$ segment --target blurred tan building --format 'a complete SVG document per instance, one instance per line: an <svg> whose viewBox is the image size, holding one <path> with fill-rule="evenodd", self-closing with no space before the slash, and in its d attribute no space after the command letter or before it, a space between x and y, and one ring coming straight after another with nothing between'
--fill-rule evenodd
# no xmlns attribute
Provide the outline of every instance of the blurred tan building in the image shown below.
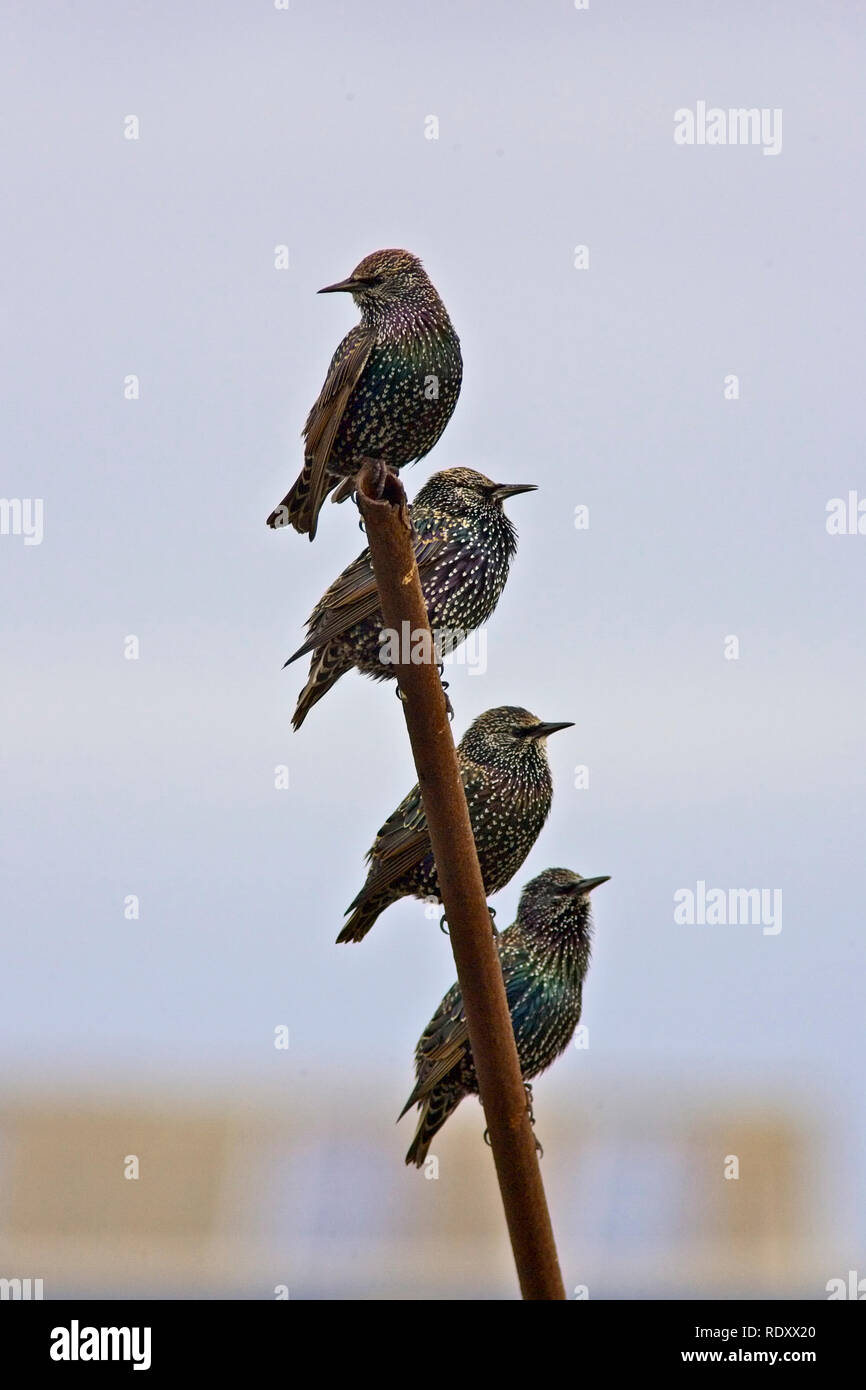
<svg viewBox="0 0 866 1390"><path fill-rule="evenodd" d="M483 1117L476 1101L465 1102L433 1145L436 1162L421 1173L402 1164L411 1133L408 1119L396 1130L380 1099L337 1083L288 1098L282 1093L208 1095L8 1094L0 1100L0 1277L42 1279L45 1297L81 1296L361 1298L514 1297L515 1287L490 1153L482 1141ZM537 1131L546 1151L542 1166L570 1296L609 1297L820 1296L836 1260L814 1119L780 1109L770 1098L705 1097L693 1104L619 1086L563 1104L561 1091L536 1089Z"/></svg>

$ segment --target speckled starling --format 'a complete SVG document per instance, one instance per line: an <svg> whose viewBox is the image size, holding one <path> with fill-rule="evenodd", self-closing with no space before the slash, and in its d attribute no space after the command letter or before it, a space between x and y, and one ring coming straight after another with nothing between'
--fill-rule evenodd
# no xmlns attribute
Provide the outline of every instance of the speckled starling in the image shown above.
<svg viewBox="0 0 866 1390"><path fill-rule="evenodd" d="M421 489L410 509L414 532L414 549L438 657L444 657L490 618L501 595L517 545L515 529L502 509L504 499L536 488L534 484L498 484L472 469L456 468L434 474ZM308 680L299 697L293 719L294 729L299 729L310 710L346 671L354 667L378 680L395 679L395 666L382 659L389 652L382 642L383 622L369 550L365 550L329 588L309 618L307 640L285 665L312 651Z"/></svg>
<svg viewBox="0 0 866 1390"><path fill-rule="evenodd" d="M361 323L350 330L335 352L322 391L311 409L304 429L305 455L303 471L290 491L267 520L271 528L289 524L314 539L319 511L327 494L337 488L334 501L341 501L353 491L353 481L365 457L375 458L396 469L427 454L435 444L453 412L461 387L462 363L459 341L442 301L416 256L404 250L386 249L365 257L347 279L326 287L319 293L350 292L361 313Z"/></svg>
<svg viewBox="0 0 866 1390"><path fill-rule="evenodd" d="M496 939L522 1074L527 1083L546 1069L566 1049L580 1021L583 985L589 964L591 940L590 892L610 876L584 878L564 868L548 869L528 883L521 894L516 921ZM431 1140L466 1095L479 1093L459 985L455 983L445 996L418 1043L415 1056L417 1081L399 1119L416 1103L421 1111L417 1131L405 1159L407 1164L423 1165Z"/></svg>
<svg viewBox="0 0 866 1390"><path fill-rule="evenodd" d="M549 814L553 792L545 739L555 731L572 726L569 722L545 723L523 708L504 706L485 711L466 731L457 750L482 877L487 895L496 893L510 881L530 852ZM417 784L381 828L367 857L370 867L365 884L346 912L350 919L337 938L338 942L361 941L384 909L406 895L441 901L438 880L420 793Z"/></svg>

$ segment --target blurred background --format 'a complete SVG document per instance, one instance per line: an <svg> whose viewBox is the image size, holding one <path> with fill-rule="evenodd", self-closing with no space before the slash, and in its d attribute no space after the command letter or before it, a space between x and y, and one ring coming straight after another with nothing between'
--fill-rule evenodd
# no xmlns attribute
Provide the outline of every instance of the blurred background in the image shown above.
<svg viewBox="0 0 866 1390"><path fill-rule="evenodd" d="M521 538L512 577L488 630L486 671L455 664L449 675L457 735L484 708L510 702L576 726L551 742L554 810L523 871L495 900L500 928L512 920L521 885L551 864L613 877L594 899L595 947L583 1004L587 1033L535 1087L536 1130L569 1294L594 1298L825 1297L826 1281L865 1269L862 880L864 811L862 441L863 16L844 3L595 5L451 2L96 4L77 10L7 3L2 17L3 225L2 497L43 502L40 544L3 522L3 965L0 995L0 1278L42 1278L45 1297L513 1298L515 1284L480 1107L468 1100L436 1140L430 1176L403 1167L413 1122L393 1123L411 1087L414 1042L455 973L447 939L419 902L392 907L361 947L333 945L375 831L415 779L399 706L390 690L347 675L293 736L288 721L305 672L280 670L320 592L363 545L353 506L326 507L315 546L263 523L301 466L300 429L354 306L314 295L380 246L420 253L462 336L464 392L436 451L404 475L411 496L434 469L463 465L540 489L507 505ZM698 104L782 111L782 147L676 145L674 112ZM782 893L781 929L676 922L673 895L699 885ZM828 504L854 493L848 534L828 534Z"/></svg>

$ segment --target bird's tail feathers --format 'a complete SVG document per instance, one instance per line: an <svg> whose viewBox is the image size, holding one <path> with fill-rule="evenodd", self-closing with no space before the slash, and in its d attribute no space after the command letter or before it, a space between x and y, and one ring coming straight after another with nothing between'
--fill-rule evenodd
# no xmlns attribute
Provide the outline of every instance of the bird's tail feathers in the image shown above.
<svg viewBox="0 0 866 1390"><path fill-rule="evenodd" d="M299 730L310 711L313 707L348 669L344 660L333 649L329 644L314 655L306 684L300 692L292 719L293 729Z"/></svg>
<svg viewBox="0 0 866 1390"><path fill-rule="evenodd" d="M329 476L321 469L314 478L314 468L312 460L306 459L301 473L288 493L267 519L267 525L273 529L280 529L288 524L301 534L307 534L312 542L316 534L319 510L329 489Z"/></svg>
<svg viewBox="0 0 866 1390"><path fill-rule="evenodd" d="M380 895L370 899L365 898L362 891L347 910L351 915L336 939L339 944L362 941L372 927L383 910L393 901L389 896Z"/></svg>
<svg viewBox="0 0 866 1390"><path fill-rule="evenodd" d="M435 1089L423 1102L415 1135L405 1157L406 1165L414 1165L419 1168L424 1165L431 1142L459 1103L460 1097L454 1098L443 1094L441 1090Z"/></svg>

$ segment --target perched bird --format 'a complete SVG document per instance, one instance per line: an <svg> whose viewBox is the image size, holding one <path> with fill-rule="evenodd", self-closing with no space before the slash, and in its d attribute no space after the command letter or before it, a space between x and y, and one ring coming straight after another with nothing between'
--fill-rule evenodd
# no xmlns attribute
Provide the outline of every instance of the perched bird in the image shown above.
<svg viewBox="0 0 866 1390"><path fill-rule="evenodd" d="M536 489L533 484L498 484L472 469L456 468L434 474L420 490L409 510L414 530L414 548L430 623L436 640L436 656L442 659L491 616L502 593L517 546L516 531L502 509L504 499ZM310 710L346 671L354 667L378 680L395 679L395 666L383 660L382 631L384 622L368 548L340 575L317 604L307 624L307 641L286 661L285 666L312 651L308 681L299 696L292 723L299 730Z"/></svg>
<svg viewBox="0 0 866 1390"><path fill-rule="evenodd" d="M547 869L523 887L516 921L496 939L522 1074L527 1082L548 1068L569 1044L581 1017L582 989L590 961L591 925L589 894L610 876L585 878L564 868ZM466 1095L479 1093L459 986L456 982L445 996L418 1043L415 1056L417 1082L399 1118L417 1103L420 1110L419 1124L405 1162L422 1167L432 1139Z"/></svg>
<svg viewBox="0 0 866 1390"><path fill-rule="evenodd" d="M306 420L304 468L290 491L266 522L274 528L289 524L314 539L320 508L327 494L337 487L335 502L352 494L352 482L366 456L377 459L396 469L427 454L437 441L455 408L462 380L462 361L459 342L443 303L418 258L405 250L385 249L365 257L347 279L326 287L318 293L349 292L361 312L361 323L352 328L336 350L323 387Z"/></svg>
<svg viewBox="0 0 866 1390"><path fill-rule="evenodd" d="M457 753L485 891L490 896L508 883L530 852L550 812L552 785L545 740L550 734L573 725L567 722L545 723L523 708L504 706L486 711L471 724L458 746ZM337 938L337 942L361 941L384 909L404 896L442 900L420 792L417 783L379 831L367 858L371 866L364 886L347 910L349 920Z"/></svg>

